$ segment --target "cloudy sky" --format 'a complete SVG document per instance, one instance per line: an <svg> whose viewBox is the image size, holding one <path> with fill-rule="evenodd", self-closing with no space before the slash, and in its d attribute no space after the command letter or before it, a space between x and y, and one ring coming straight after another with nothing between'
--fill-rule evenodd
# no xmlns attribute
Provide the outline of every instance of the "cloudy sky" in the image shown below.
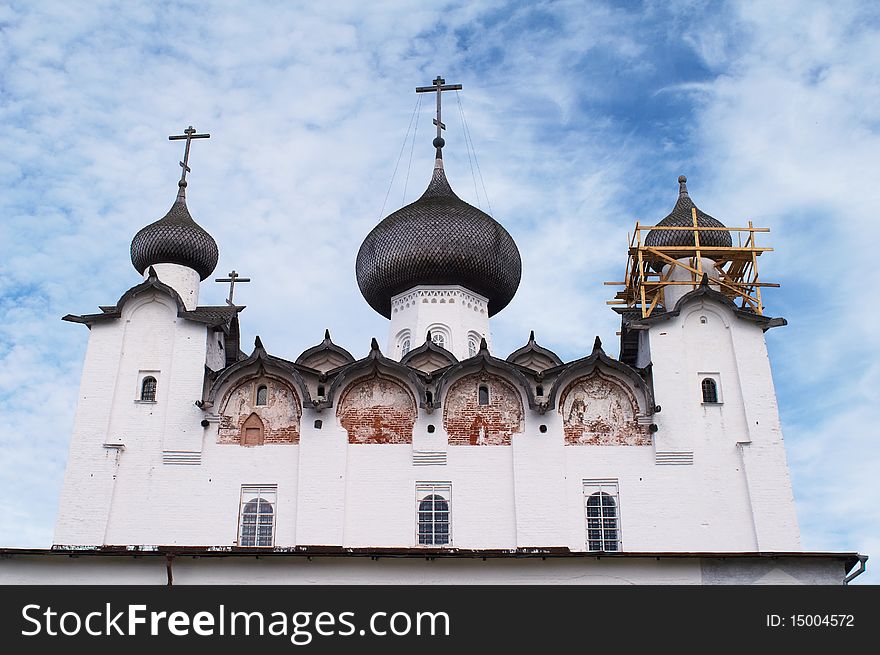
<svg viewBox="0 0 880 655"><path fill-rule="evenodd" d="M182 147L166 139L191 124L213 136L192 145L189 210L220 244L219 275L234 268L254 280L240 289L245 345L258 333L271 353L293 359L330 328L335 341L362 357L373 335L385 343L386 321L365 305L352 273L359 243L380 217L421 194L432 169L431 98L421 103L414 142L404 140L419 98L413 91L439 74L465 88L445 99L447 173L459 196L490 211L514 235L523 257L523 280L515 300L492 323L496 354L507 356L535 329L539 341L568 360L588 353L595 335L614 345L617 317L604 303L614 292L602 282L622 278L627 233L638 219L651 224L668 213L677 198L677 175L688 174L691 196L700 207L730 225L753 221L772 230L761 242L776 249L762 258L762 276L783 286L765 293L768 314L787 317L790 326L767 333L805 549L855 550L880 556L880 447L871 425L879 397L878 312L870 260L874 257L880 173L880 12L872 2L433 2L390 0L370 2L13 2L0 5L0 414L0 546L50 546L88 329L59 321L65 313L88 313L113 302L139 279L129 260L129 241L138 229L164 215L175 197ZM212 282L203 284L202 304L222 304L226 288ZM466 117L479 167L474 175L460 116ZM880 582L880 560L872 569L860 580Z"/></svg>

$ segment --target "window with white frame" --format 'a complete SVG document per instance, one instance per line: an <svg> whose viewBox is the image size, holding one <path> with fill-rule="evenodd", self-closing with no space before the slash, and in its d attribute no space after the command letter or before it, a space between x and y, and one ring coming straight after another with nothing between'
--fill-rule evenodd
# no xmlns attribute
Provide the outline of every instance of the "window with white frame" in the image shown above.
<svg viewBox="0 0 880 655"><path fill-rule="evenodd" d="M277 486L272 484L267 486L242 486L239 519L238 545L246 547L270 547L274 545L276 499L277 501Z"/></svg>
<svg viewBox="0 0 880 655"><path fill-rule="evenodd" d="M619 492L617 480L611 479L585 480L583 485L586 528L586 540L587 550L606 552L621 550L621 533L619 499Z"/></svg>
<svg viewBox="0 0 880 655"><path fill-rule="evenodd" d="M408 353L411 349L411 334L409 330L402 330L397 336L397 345L399 353L399 357L402 357Z"/></svg>
<svg viewBox="0 0 880 655"><path fill-rule="evenodd" d="M451 498L451 483L445 482L425 482L416 484L416 502L417 544L424 546L451 546L450 508Z"/></svg>
<svg viewBox="0 0 880 655"><path fill-rule="evenodd" d="M479 341L476 336L470 335L468 339L468 349L469 357L473 357L476 356L479 350Z"/></svg>
<svg viewBox="0 0 880 655"><path fill-rule="evenodd" d="M433 324L427 329L432 342L442 348L448 350L452 350L452 339L448 327L442 324Z"/></svg>

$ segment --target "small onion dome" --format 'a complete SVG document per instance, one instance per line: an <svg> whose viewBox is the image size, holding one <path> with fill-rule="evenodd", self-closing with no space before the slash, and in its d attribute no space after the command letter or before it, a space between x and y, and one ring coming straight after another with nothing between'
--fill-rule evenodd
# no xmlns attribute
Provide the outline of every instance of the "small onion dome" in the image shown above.
<svg viewBox="0 0 880 655"><path fill-rule="evenodd" d="M679 179L680 189L678 201L670 214L660 221L657 225L669 227L693 227L692 210L695 206L688 194L686 185L687 179L683 174ZM645 238L644 246L660 248L671 246L695 246L694 232L683 230L665 231L661 230L651 230ZM709 248L714 247L732 247L732 242L730 233L726 231L713 231L699 232L700 244ZM697 227L725 227L721 222L697 208Z"/></svg>
<svg viewBox="0 0 880 655"><path fill-rule="evenodd" d="M177 198L168 213L161 219L141 229L134 237L131 244L131 261L138 272L143 273L151 265L162 263L172 263L188 267L196 271L202 280L210 276L217 264L219 255L217 244L211 236L193 220L186 205L185 192L186 182L181 180Z"/></svg>
<svg viewBox="0 0 880 655"><path fill-rule="evenodd" d="M458 198L447 181L439 148L432 178L425 192L419 199L387 216L367 235L359 250L356 263L356 276L360 290L371 307L387 318L391 318L391 298L418 285L459 285L487 298L489 316L496 314L512 301L521 279L521 258L514 240L506 230L489 215Z"/></svg>

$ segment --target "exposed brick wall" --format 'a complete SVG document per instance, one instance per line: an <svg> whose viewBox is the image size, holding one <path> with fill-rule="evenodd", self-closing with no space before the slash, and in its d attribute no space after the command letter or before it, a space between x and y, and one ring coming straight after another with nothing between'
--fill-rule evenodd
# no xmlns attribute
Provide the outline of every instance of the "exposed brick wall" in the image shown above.
<svg viewBox="0 0 880 655"><path fill-rule="evenodd" d="M482 372L463 377L451 386L443 402L444 410L444 426L448 434L450 445L511 445L511 434L523 431L523 409L520 394L512 385L500 377ZM482 384L489 388L489 404L479 405L479 388Z"/></svg>
<svg viewBox="0 0 880 655"><path fill-rule="evenodd" d="M225 444L241 444L244 423L252 414L256 414L263 423L263 444L299 444L299 430L301 411L301 401L293 388L285 382L276 378L265 376L261 376L243 381L228 393L221 404L218 443ZM266 405L256 405L257 388L263 385L267 386L268 392Z"/></svg>
<svg viewBox="0 0 880 655"><path fill-rule="evenodd" d="M349 444L411 444L413 427L417 416L417 409L415 399L409 391L396 381L378 374L352 383L341 396L337 409L337 414L343 428L347 431Z"/></svg>
<svg viewBox="0 0 880 655"><path fill-rule="evenodd" d="M632 391L616 380L595 372L577 379L568 385L560 397L559 408L563 420L566 445L650 445L651 439L647 426L637 424L638 404Z"/></svg>

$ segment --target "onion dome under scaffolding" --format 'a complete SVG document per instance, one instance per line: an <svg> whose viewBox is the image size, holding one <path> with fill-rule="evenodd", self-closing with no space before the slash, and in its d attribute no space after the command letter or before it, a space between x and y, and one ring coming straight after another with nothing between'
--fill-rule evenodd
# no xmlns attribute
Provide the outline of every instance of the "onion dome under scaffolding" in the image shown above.
<svg viewBox="0 0 880 655"><path fill-rule="evenodd" d="M747 227L729 227L697 208L689 196L684 175L679 177L679 198L672 212L654 226L637 222L630 241L624 281L604 283L623 287L608 304L639 310L644 319L657 310L671 311L673 307L666 307L664 289L678 284L696 289L704 279L741 308L763 315L762 287L778 287L778 284L760 281L758 274L758 256L773 249L756 246L755 237L758 232L770 232L769 228L755 228L750 220ZM711 265L704 270L705 260L711 260Z"/></svg>

